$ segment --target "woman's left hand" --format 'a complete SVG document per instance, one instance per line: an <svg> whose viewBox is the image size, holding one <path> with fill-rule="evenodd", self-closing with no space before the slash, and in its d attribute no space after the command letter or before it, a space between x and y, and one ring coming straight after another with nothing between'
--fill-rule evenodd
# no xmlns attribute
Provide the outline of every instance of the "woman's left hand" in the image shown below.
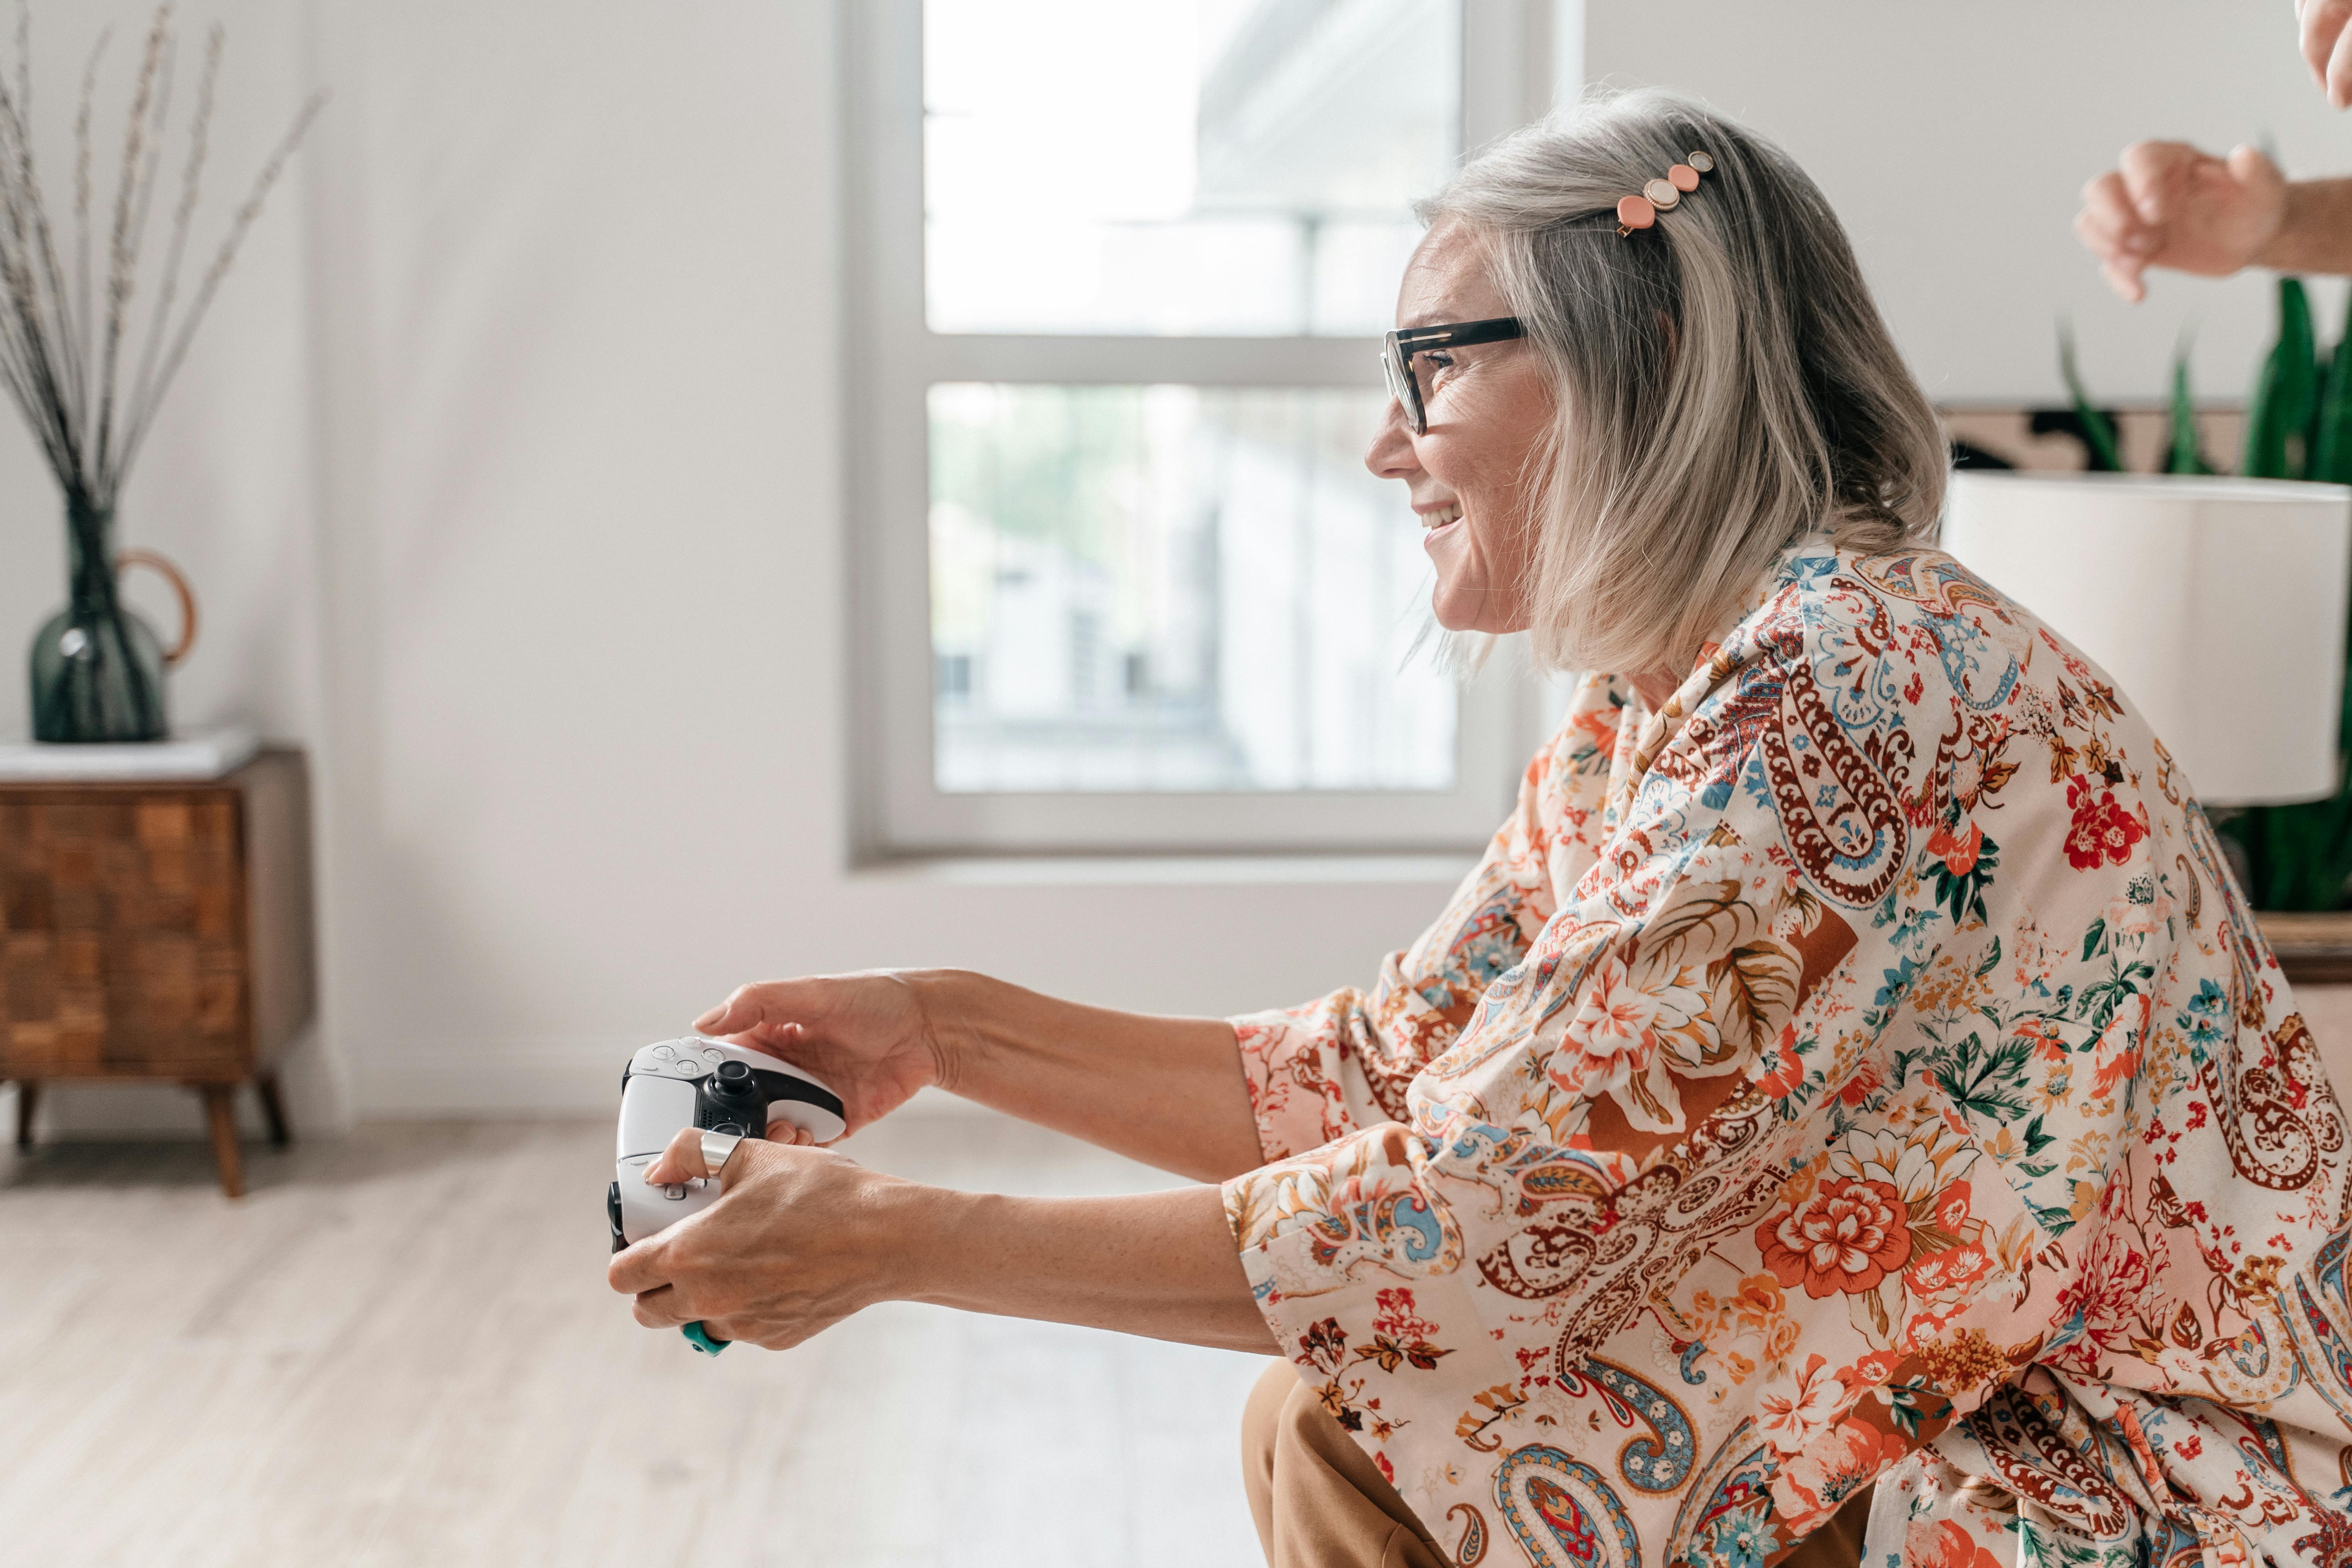
<svg viewBox="0 0 2352 1568"><path fill-rule="evenodd" d="M881 1270L899 1250L882 1241L871 1224L883 1191L913 1187L827 1150L748 1138L737 1146L719 1173L723 1194L710 1207L619 1253L610 1263L607 1279L614 1290L635 1294L635 1317L647 1327L676 1327L699 1320L714 1337L785 1350L892 1293ZM646 1174L656 1185L705 1176L698 1131L682 1130Z"/></svg>
<svg viewBox="0 0 2352 1568"><path fill-rule="evenodd" d="M1088 1326L1264 1354L1276 1348L1238 1256L1218 1188L1205 1185L1088 1198L1014 1197L933 1187L870 1171L829 1150L747 1139L726 1160L717 1203L613 1258L607 1277L614 1290L635 1295L635 1317L646 1327L673 1328L699 1320L713 1336L785 1350L867 1306L887 1300L918 1300L969 1310ZM681 1131L646 1174L657 1184L706 1176L699 1131Z"/></svg>

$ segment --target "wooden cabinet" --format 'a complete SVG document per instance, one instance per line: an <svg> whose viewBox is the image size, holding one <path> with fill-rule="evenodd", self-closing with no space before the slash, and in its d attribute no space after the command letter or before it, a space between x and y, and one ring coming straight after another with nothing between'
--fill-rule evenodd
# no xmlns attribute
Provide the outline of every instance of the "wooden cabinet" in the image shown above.
<svg viewBox="0 0 2352 1568"><path fill-rule="evenodd" d="M241 1084L257 1085L273 1140L289 1136L274 1073L278 1058L314 1016L315 984L307 769L300 752L269 749L227 777L209 782L0 783L0 1079L20 1085L18 1141L25 1143L41 1085L63 1080L179 1081L204 1096L223 1189L234 1197L243 1191L233 1100Z"/></svg>

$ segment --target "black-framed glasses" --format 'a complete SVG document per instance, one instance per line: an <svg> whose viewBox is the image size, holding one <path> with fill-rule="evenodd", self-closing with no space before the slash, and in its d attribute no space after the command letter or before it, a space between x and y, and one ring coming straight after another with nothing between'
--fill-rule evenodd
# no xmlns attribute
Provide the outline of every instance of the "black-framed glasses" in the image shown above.
<svg viewBox="0 0 2352 1568"><path fill-rule="evenodd" d="M1403 409L1409 427L1415 436L1425 434L1427 426L1426 408L1411 363L1415 355L1434 349L1513 340L1526 336L1523 321L1514 316L1467 322L1444 324L1388 331L1381 361L1389 391Z"/></svg>

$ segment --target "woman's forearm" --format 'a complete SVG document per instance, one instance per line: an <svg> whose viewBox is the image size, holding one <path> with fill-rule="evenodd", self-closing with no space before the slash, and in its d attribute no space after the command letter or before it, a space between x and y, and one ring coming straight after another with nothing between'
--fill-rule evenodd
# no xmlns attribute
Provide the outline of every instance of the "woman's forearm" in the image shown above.
<svg viewBox="0 0 2352 1568"><path fill-rule="evenodd" d="M2352 275L2352 178L2292 182L2286 188L2286 202L2278 230L2253 258L2258 265L2281 272Z"/></svg>
<svg viewBox="0 0 2352 1568"><path fill-rule="evenodd" d="M1262 1163L1256 1127L1233 1029L1221 1020L1132 1014L1066 1002L967 971L935 971L909 976L938 1044L940 1088L1172 1173L1218 1182Z"/></svg>
<svg viewBox="0 0 2352 1568"><path fill-rule="evenodd" d="M1033 1198L963 1193L907 1184L877 1194L882 1231L899 1241L893 1250L904 1262L890 1296L984 1313L1076 1324L1216 1348L1270 1353L1278 1348L1255 1303L1215 1188L1197 1186L1144 1194L1078 1198Z"/></svg>

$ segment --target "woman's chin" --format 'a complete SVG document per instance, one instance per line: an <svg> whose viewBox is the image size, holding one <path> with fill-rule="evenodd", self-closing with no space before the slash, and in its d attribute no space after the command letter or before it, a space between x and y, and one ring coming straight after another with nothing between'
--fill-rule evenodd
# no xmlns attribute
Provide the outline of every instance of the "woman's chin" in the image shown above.
<svg viewBox="0 0 2352 1568"><path fill-rule="evenodd" d="M1527 629L1528 618L1517 605L1496 603L1495 597L1478 588L1441 580L1431 596L1432 616L1447 632L1504 635Z"/></svg>
<svg viewBox="0 0 2352 1568"><path fill-rule="evenodd" d="M1490 629L1481 624L1486 618L1485 596L1481 594L1449 591L1449 585L1441 582L1433 595L1431 605L1433 616L1440 626L1449 632L1474 632Z"/></svg>

